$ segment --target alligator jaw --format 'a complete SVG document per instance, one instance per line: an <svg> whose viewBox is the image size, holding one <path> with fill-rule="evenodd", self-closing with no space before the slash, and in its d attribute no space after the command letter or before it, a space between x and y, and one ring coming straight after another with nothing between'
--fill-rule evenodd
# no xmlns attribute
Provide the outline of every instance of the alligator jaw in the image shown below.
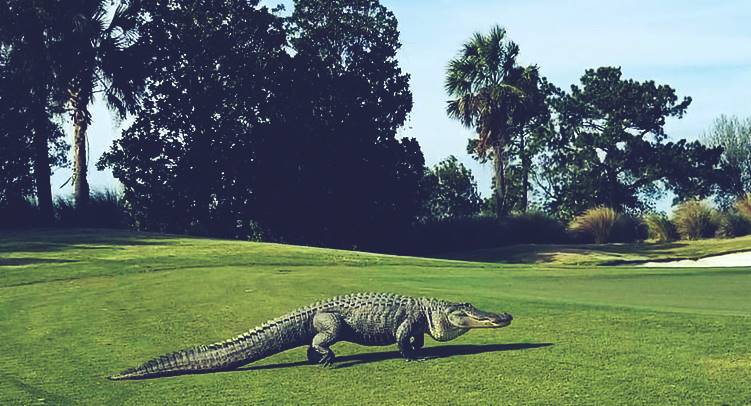
<svg viewBox="0 0 751 406"><path fill-rule="evenodd" d="M479 328L501 328L510 325L513 318L510 314L506 313L497 314L482 311L469 304L461 304L455 308L449 309L448 320L454 327L466 329Z"/></svg>

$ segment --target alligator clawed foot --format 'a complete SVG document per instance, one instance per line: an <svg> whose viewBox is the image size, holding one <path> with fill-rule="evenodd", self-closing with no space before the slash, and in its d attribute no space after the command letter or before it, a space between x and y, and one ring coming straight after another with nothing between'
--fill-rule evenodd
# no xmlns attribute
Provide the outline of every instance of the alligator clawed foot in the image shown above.
<svg viewBox="0 0 751 406"><path fill-rule="evenodd" d="M325 367L329 367L333 366L334 356L333 354L329 353L327 354L322 356L318 363L322 366Z"/></svg>

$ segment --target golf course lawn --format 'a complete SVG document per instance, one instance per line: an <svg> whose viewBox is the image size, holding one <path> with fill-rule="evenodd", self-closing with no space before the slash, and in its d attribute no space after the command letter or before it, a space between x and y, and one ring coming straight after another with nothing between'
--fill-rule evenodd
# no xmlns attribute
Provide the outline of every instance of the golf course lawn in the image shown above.
<svg viewBox="0 0 751 406"><path fill-rule="evenodd" d="M285 404L751 404L751 267L737 268L650 269L633 266L569 265L557 263L487 263L401 257L303 247L104 230L39 230L0 233L0 404ZM332 346L338 357L334 369L305 364L305 348L295 349L233 371L133 381L108 381L107 376L173 350L227 339L296 308L327 297L359 291L383 291L471 302L481 309L514 314L512 326L498 330L476 330L445 344L426 339L428 361L404 362L392 347L363 347L343 342ZM703 256L713 253L710 243L698 242ZM738 251L751 240L737 239L731 250ZM632 253L650 247L631 245Z"/></svg>

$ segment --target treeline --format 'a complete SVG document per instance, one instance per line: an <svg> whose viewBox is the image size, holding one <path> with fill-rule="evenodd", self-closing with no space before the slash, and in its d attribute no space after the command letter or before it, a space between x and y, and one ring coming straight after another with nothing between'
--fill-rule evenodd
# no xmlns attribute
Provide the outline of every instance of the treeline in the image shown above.
<svg viewBox="0 0 751 406"><path fill-rule="evenodd" d="M624 79L619 68L587 69L580 83L564 91L547 82L537 66L520 66L516 61L519 50L500 26L471 38L448 64L445 86L449 97L446 111L476 133L467 149L476 159L494 163L494 195L482 200L470 171L453 156L428 169L416 140L397 136L413 106L408 77L395 58L400 45L396 17L376 0L296 0L292 11L270 10L251 0L101 0L51 1L0 0L0 212L6 225L57 225L124 225L144 230L401 252L434 252L513 242L545 242L563 238L563 224L592 207L607 206L630 216L650 211L661 194L671 190L678 201L719 195L729 208L735 198L750 191L742 158L728 159L727 144L721 138L710 144L669 140L664 128L666 119L683 116L692 100L678 97L670 86ZM122 185L122 196L90 193L87 180L87 140L93 100L101 99L120 117L133 119L96 165L111 170ZM65 165L68 148L72 153L74 195L71 201L62 199L53 205L49 182L50 170ZM61 126L67 122L74 128L70 147L64 140ZM535 241L512 241L508 236L525 234ZM527 232L539 226L544 233Z"/></svg>
<svg viewBox="0 0 751 406"><path fill-rule="evenodd" d="M569 219L593 207L608 206L620 212L637 213L653 209L657 199L667 191L673 192L677 201L720 195L738 197L751 190L740 181L749 169L723 158L723 151L731 142L715 142L709 147L697 141L670 141L664 127L668 119L683 117L691 103L691 97L680 98L670 86L648 81L641 82L623 78L621 68L607 67L586 70L579 83L565 91L549 83L536 66L517 65L518 45L509 40L503 27L495 27L487 34L475 34L454 59L450 61L445 86L452 98L448 103L447 113L477 133L477 137L469 140L468 151L480 159L493 161L495 169L495 198L498 215L527 210L530 195L538 207L560 218Z"/></svg>
<svg viewBox="0 0 751 406"><path fill-rule="evenodd" d="M396 137L412 106L408 75L401 70L394 56L399 47L396 17L376 1L296 1L291 16L283 18L252 0L176 1L122 1L113 9L109 1L43 2L7 1L3 5L3 71L22 78L32 64L45 70L38 75L49 94L33 102L48 109L36 117L15 121L51 123L55 115L69 114L74 126L74 174L75 206L85 219L89 193L86 180L86 130L91 118L88 110L94 97L101 97L118 113L131 113L134 121L97 164L110 167L123 186L125 202L133 225L140 229L225 236L256 237L322 245L379 248L390 235L404 231L417 216L424 159L416 140ZM9 180L18 190L4 189L2 205L13 206L49 186L36 181L32 167L39 157L24 156L16 179ZM21 128L3 133L22 151L34 143ZM3 98L3 112L30 104L12 97ZM30 52L39 53L44 64L27 62ZM11 95L27 93L27 89L2 88ZM35 35L42 38L33 44L30 38Z"/></svg>

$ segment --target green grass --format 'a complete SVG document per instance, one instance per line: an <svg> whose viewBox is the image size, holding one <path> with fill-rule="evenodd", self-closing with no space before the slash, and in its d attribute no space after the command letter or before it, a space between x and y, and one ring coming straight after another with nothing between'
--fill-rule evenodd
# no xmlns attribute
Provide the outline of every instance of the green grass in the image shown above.
<svg viewBox="0 0 751 406"><path fill-rule="evenodd" d="M0 404L259 404L651 404L747 404L751 402L751 299L751 268L703 269L658 269L550 264L498 264L401 257L279 245L131 233L120 231L39 231L0 234ZM413 364L397 358L393 347L364 347L342 342L333 347L340 359L335 369L306 365L304 349L291 350L237 371L136 381L108 381L104 377L166 352L228 338L297 307L329 296L358 291L384 291L470 301L483 309L512 312L515 322L507 329L474 331L450 343L426 342L433 359ZM751 239L688 243L659 249L631 246L595 246L601 253L649 256L737 251Z"/></svg>

